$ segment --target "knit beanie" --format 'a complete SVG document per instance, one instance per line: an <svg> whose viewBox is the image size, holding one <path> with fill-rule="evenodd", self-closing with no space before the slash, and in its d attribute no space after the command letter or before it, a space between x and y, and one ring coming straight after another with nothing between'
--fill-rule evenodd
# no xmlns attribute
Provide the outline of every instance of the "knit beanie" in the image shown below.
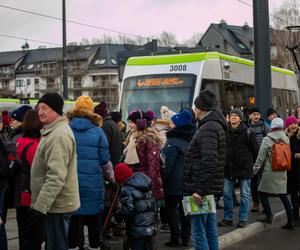
<svg viewBox="0 0 300 250"><path fill-rule="evenodd" d="M133 173L132 169L126 164L124 163L118 163L114 168L114 173L115 181L120 184L121 184L134 174Z"/></svg>
<svg viewBox="0 0 300 250"><path fill-rule="evenodd" d="M85 109L91 111L92 113L94 108L93 99L92 101L91 97L87 96L82 96L78 97L75 103L75 109Z"/></svg>
<svg viewBox="0 0 300 250"><path fill-rule="evenodd" d="M271 115L275 113L277 114L277 113L273 108L269 108L267 111L267 117L269 117Z"/></svg>
<svg viewBox="0 0 300 250"><path fill-rule="evenodd" d="M112 111L111 113L110 111L110 116L111 116L113 121L116 123L120 122L121 120L122 122L122 117L120 112L116 111Z"/></svg>
<svg viewBox="0 0 300 250"><path fill-rule="evenodd" d="M285 121L285 126L286 128L290 126L288 125L294 124L298 124L298 121L296 117L294 116L290 116L286 118Z"/></svg>
<svg viewBox="0 0 300 250"><path fill-rule="evenodd" d="M128 120L133 121L131 122L136 123L137 120L142 118L146 119L145 116L146 115L143 111L136 109L134 110L129 113ZM141 117L142 116L144 117Z"/></svg>
<svg viewBox="0 0 300 250"><path fill-rule="evenodd" d="M166 106L161 106L160 112L161 114L161 118L165 120L171 120L171 117L175 114L177 113L173 111Z"/></svg>
<svg viewBox="0 0 300 250"><path fill-rule="evenodd" d="M272 129L279 128L283 129L284 127L284 122L281 118L277 117L278 118L274 118L271 123L271 127L270 128Z"/></svg>
<svg viewBox="0 0 300 250"><path fill-rule="evenodd" d="M26 113L30 110L32 110L32 107L28 105L24 105L20 107L12 112L11 117L13 119L18 121L22 123L24 119Z"/></svg>
<svg viewBox="0 0 300 250"><path fill-rule="evenodd" d="M172 121L175 125L177 127L189 125L192 125L192 114L186 109L183 110L183 111L177 114L173 115L171 119Z"/></svg>
<svg viewBox="0 0 300 250"><path fill-rule="evenodd" d="M6 111L2 111L2 121L4 126L9 126L11 122L8 112L9 111L4 110Z"/></svg>
<svg viewBox="0 0 300 250"><path fill-rule="evenodd" d="M230 115L234 113L235 114L239 116L242 122L243 120L243 114L242 110L238 108L235 108L231 110L229 114L229 118L230 116Z"/></svg>
<svg viewBox="0 0 300 250"><path fill-rule="evenodd" d="M38 102L37 105L41 103L47 104L50 108L60 115L64 114L63 113L63 109L64 101L61 95L57 93L47 93L41 97Z"/></svg>
<svg viewBox="0 0 300 250"><path fill-rule="evenodd" d="M95 113L103 117L103 118L107 116L108 110L107 112L107 107L106 103L102 101L102 102L95 106L94 110L94 114Z"/></svg>
<svg viewBox="0 0 300 250"><path fill-rule="evenodd" d="M215 104L215 94L208 90L205 90L200 92L199 96L197 96L194 102L194 104L197 108L205 111L209 111L213 109Z"/></svg>
<svg viewBox="0 0 300 250"><path fill-rule="evenodd" d="M260 110L256 107L253 108L249 110L249 114L256 113L254 112L260 113Z"/></svg>

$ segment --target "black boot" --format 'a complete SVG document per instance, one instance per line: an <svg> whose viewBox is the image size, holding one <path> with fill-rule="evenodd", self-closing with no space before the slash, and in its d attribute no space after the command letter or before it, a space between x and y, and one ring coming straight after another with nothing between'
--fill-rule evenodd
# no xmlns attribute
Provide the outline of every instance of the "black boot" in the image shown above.
<svg viewBox="0 0 300 250"><path fill-rule="evenodd" d="M299 212L299 208L293 208L293 218L294 226L296 227L300 226Z"/></svg>
<svg viewBox="0 0 300 250"><path fill-rule="evenodd" d="M292 222L290 221L288 222L286 222L288 223L283 226L280 228L287 230L294 230L295 228Z"/></svg>

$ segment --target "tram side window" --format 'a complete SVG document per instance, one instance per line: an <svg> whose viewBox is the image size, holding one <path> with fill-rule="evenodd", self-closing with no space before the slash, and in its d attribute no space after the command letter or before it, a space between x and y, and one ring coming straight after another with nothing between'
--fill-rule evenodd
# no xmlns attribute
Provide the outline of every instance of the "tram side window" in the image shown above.
<svg viewBox="0 0 300 250"><path fill-rule="evenodd" d="M220 85L222 82L217 80L207 79L203 79L202 82L201 87L201 91L205 90L209 90L213 92L216 96L217 106L219 107L221 106L220 99Z"/></svg>

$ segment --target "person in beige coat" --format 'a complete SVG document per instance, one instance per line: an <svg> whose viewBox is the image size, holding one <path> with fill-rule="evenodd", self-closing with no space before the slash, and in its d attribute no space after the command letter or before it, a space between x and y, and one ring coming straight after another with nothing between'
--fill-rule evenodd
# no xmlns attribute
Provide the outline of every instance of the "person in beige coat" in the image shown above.
<svg viewBox="0 0 300 250"><path fill-rule="evenodd" d="M75 138L66 118L62 117L63 104L64 104L62 97L56 93L48 93L41 97L38 102L38 110L39 118L44 126L41 132L41 139L33 161L31 172L31 181L30 183L32 195L30 234L24 248L29 250L41 249L41 245L46 238L46 249L51 249L68 250L68 240L67 235L71 214L79 208L80 204L77 173L76 150Z"/></svg>
<svg viewBox="0 0 300 250"><path fill-rule="evenodd" d="M260 168L263 168L261 181L258 189L261 202L267 216L259 221L266 223L271 224L273 217L270 205L268 198L268 194L275 194L279 196L285 208L288 220L287 224L282 227L282 229L287 229L289 230L294 228L292 222L292 212L291 205L288 199L287 194L287 171L272 171L272 147L275 142L280 141L289 144L289 140L284 131L284 121L280 118L276 118L272 120L270 130L266 137L264 137L258 155L257 159L254 165L254 172L257 173Z"/></svg>

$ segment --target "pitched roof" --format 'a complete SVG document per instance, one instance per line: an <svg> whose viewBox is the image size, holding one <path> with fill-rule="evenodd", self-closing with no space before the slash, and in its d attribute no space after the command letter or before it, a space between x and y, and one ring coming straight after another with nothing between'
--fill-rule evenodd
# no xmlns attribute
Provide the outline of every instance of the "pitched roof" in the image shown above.
<svg viewBox="0 0 300 250"><path fill-rule="evenodd" d="M254 38L254 32L253 28L245 24L244 26L239 26L229 25L225 23L221 23L219 24L211 24L210 26L202 37L198 44L201 45L202 40L209 31L211 29L213 29L219 33L227 43L231 45L238 53L243 54L252 54L251 49L243 40L253 44Z"/></svg>
<svg viewBox="0 0 300 250"><path fill-rule="evenodd" d="M14 51L4 52L0 52L0 65L2 66L13 65L15 64L21 59L29 52L27 51L21 50L23 51Z"/></svg>

